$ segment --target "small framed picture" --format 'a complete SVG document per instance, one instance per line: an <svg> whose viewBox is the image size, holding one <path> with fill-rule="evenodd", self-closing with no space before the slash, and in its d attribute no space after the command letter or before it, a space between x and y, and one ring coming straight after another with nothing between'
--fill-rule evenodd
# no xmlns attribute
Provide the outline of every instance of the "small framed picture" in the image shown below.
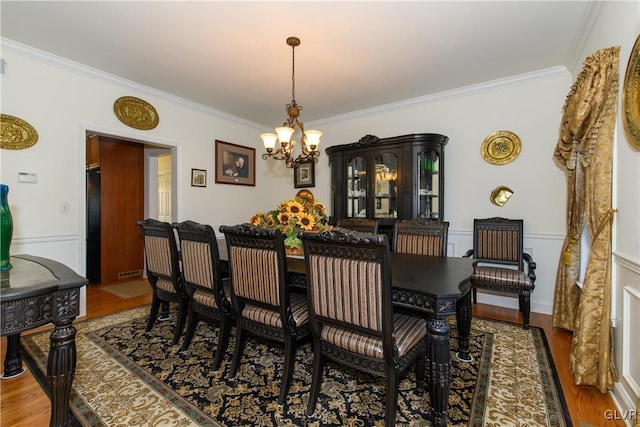
<svg viewBox="0 0 640 427"><path fill-rule="evenodd" d="M215 182L218 183L255 186L256 177L255 174L255 149L217 140L215 142Z"/></svg>
<svg viewBox="0 0 640 427"><path fill-rule="evenodd" d="M206 170L198 169L191 169L191 186L198 187L206 187Z"/></svg>
<svg viewBox="0 0 640 427"><path fill-rule="evenodd" d="M294 169L294 188L315 187L315 162L304 162L298 164Z"/></svg>

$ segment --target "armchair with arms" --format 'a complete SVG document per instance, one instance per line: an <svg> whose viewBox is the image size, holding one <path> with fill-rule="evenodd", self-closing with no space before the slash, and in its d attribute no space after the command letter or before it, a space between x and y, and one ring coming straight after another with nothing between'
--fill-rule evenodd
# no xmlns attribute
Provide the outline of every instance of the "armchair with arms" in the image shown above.
<svg viewBox="0 0 640 427"><path fill-rule="evenodd" d="M473 287L472 296L475 304L477 300L477 288L517 294L519 298L519 309L523 317L523 327L528 330L530 314L530 295L535 286L535 274L536 264L530 255L523 251L523 220L494 217L483 219L474 219L474 238L473 249L468 251L465 256L472 256L475 260L473 273L470 280Z"/></svg>

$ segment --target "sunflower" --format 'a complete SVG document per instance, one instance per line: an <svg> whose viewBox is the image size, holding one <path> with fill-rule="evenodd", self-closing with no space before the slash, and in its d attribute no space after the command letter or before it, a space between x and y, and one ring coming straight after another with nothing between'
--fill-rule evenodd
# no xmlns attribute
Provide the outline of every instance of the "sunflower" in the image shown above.
<svg viewBox="0 0 640 427"><path fill-rule="evenodd" d="M314 228L316 224L316 220L312 214L303 212L298 215L297 221L296 223L300 226L302 230L308 231L312 231Z"/></svg>
<svg viewBox="0 0 640 427"><path fill-rule="evenodd" d="M280 224L284 225L288 225L290 220L291 216L290 212L286 211L278 213L277 218Z"/></svg>
<svg viewBox="0 0 640 427"><path fill-rule="evenodd" d="M263 214L259 212L257 213L255 213L250 219L250 224L257 226L261 226L263 222Z"/></svg>
<svg viewBox="0 0 640 427"><path fill-rule="evenodd" d="M288 202L287 207L288 212L292 215L297 215L305 211L304 210L303 204L294 199Z"/></svg>

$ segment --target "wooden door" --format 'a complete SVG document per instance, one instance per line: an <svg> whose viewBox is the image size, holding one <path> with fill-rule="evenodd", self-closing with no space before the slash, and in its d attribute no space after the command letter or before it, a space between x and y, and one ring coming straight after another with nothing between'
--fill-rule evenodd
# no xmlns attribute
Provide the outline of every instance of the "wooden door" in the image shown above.
<svg viewBox="0 0 640 427"><path fill-rule="evenodd" d="M141 229L134 223L144 217L144 145L100 136L101 204L101 282L104 283L133 278L141 276L144 265L143 242Z"/></svg>

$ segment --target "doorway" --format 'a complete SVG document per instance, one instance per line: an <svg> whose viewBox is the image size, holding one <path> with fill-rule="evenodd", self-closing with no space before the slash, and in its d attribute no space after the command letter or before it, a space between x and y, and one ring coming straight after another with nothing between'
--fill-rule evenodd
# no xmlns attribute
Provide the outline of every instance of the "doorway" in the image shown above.
<svg viewBox="0 0 640 427"><path fill-rule="evenodd" d="M172 162L171 149L143 142L87 132L86 139L86 276L90 284L117 282L139 278L143 275L144 259L142 234L135 222L148 217L160 218L161 212L163 220L171 221L171 208L173 204L172 179L171 166Z"/></svg>

